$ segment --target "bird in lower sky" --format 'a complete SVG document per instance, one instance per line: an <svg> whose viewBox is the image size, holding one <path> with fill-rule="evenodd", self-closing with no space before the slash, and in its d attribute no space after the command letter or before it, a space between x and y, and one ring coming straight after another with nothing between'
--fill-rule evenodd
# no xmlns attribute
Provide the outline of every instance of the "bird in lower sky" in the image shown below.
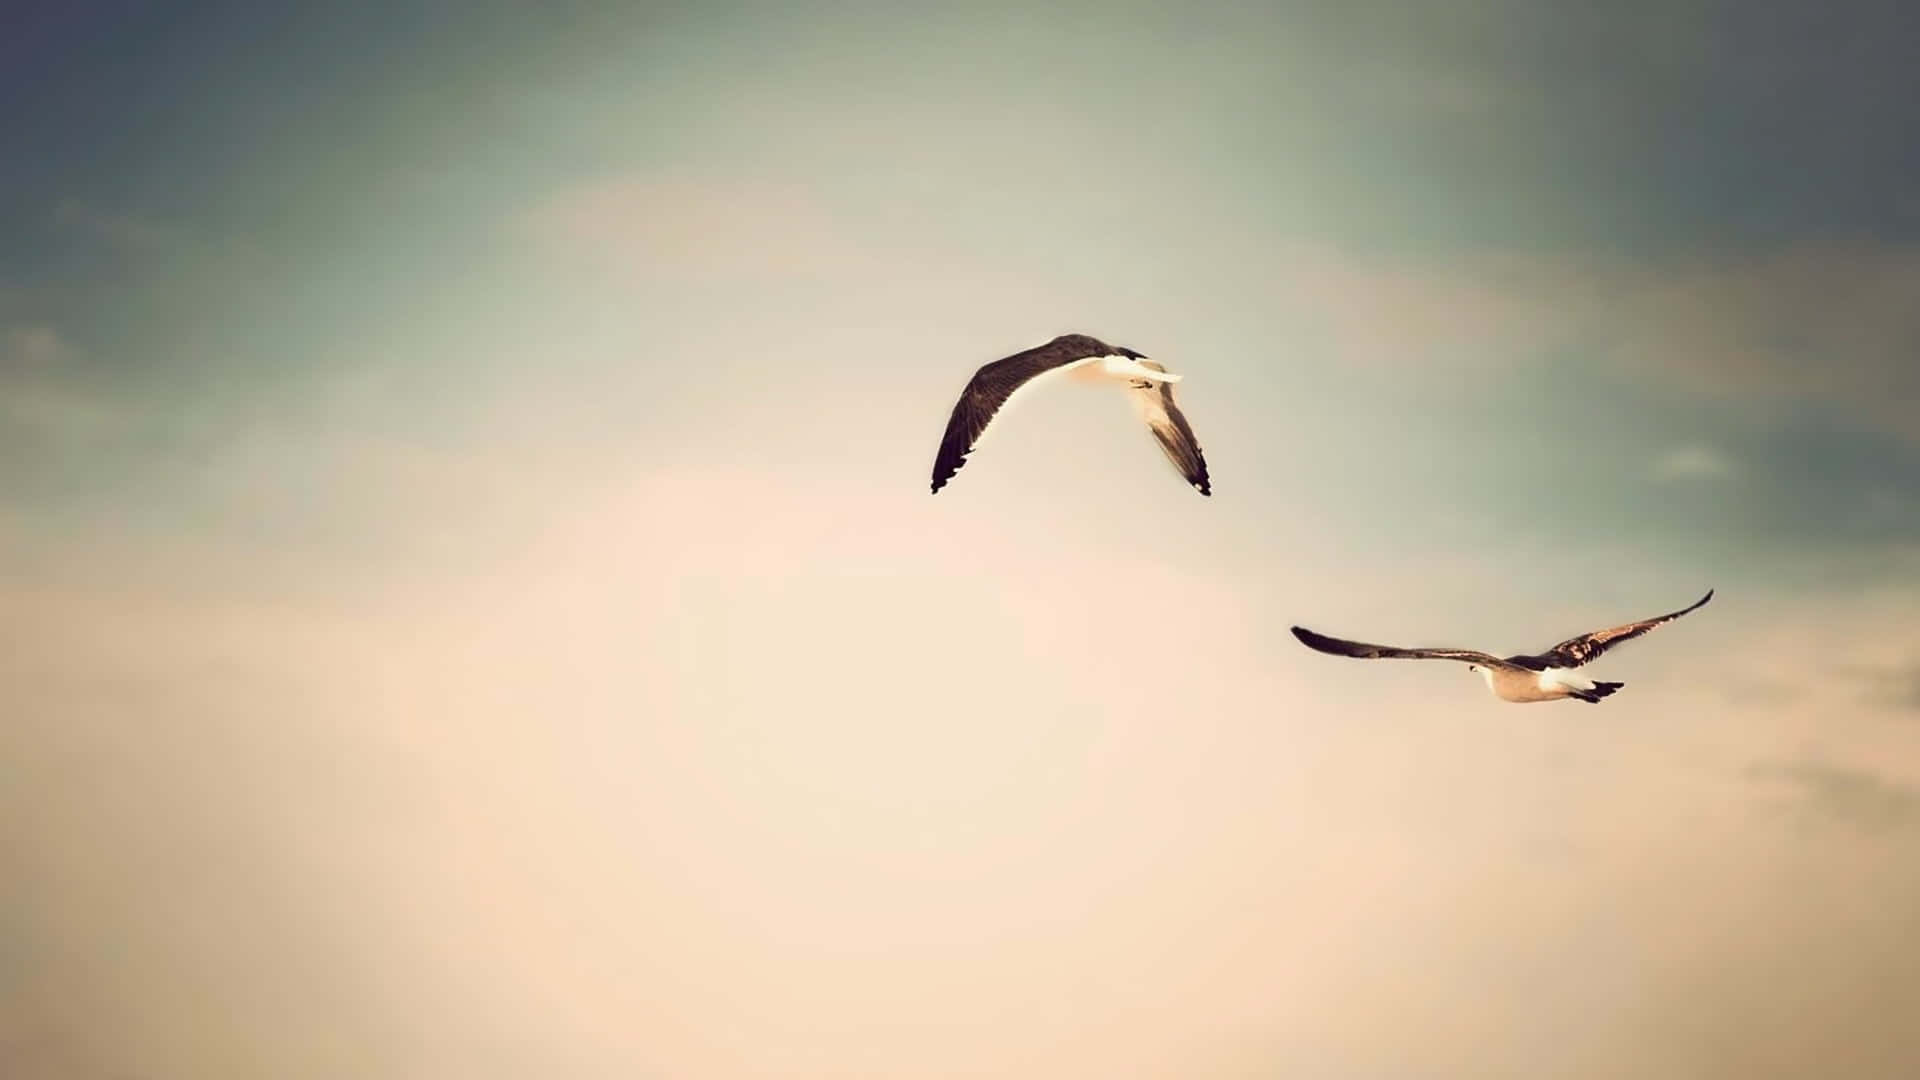
<svg viewBox="0 0 1920 1080"><path fill-rule="evenodd" d="M1291 632L1308 647L1332 655L1366 659L1443 659L1468 663L1470 670L1481 675L1496 698L1515 703L1531 703L1571 698L1594 704L1623 687L1624 683L1589 680L1576 671L1618 644L1637 637L1705 605L1715 595L1712 590L1687 608L1654 617L1572 637L1539 654L1498 657L1482 651L1452 648L1402 648L1363 643L1326 636L1296 625Z"/></svg>

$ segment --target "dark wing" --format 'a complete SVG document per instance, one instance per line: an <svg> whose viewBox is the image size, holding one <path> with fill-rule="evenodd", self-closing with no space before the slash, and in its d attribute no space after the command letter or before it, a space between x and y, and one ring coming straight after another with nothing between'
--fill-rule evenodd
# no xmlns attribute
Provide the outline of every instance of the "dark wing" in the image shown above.
<svg viewBox="0 0 1920 1080"><path fill-rule="evenodd" d="M1581 635L1562 642L1537 657L1525 658L1545 661L1549 667L1572 668L1587 664L1615 645L1639 636L1676 619L1706 604L1715 595L1712 589L1702 598L1686 608L1659 616Z"/></svg>
<svg viewBox="0 0 1920 1080"><path fill-rule="evenodd" d="M1073 334L980 367L961 394L952 411L934 463L931 491L937 493L964 463L992 421L1013 394L1038 376L1094 357L1107 355L1111 350L1095 339Z"/></svg>
<svg viewBox="0 0 1920 1080"><path fill-rule="evenodd" d="M1131 384L1130 396L1167 457L1186 480L1204 496L1211 494L1209 473L1203 452L1188 422L1175 402L1172 383L1141 380ZM1164 372L1165 368L1154 361L1141 359L1141 366Z"/></svg>
<svg viewBox="0 0 1920 1080"><path fill-rule="evenodd" d="M1506 666L1503 661L1489 654L1474 650L1447 648L1419 648L1409 649L1365 643L1329 637L1295 625L1290 631L1304 644L1317 651L1334 655L1366 659L1441 659Z"/></svg>

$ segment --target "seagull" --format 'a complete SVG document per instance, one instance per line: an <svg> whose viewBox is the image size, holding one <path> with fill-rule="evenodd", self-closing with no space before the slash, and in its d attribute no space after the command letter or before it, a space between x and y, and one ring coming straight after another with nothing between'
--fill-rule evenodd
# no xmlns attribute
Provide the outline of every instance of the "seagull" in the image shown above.
<svg viewBox="0 0 1920 1080"><path fill-rule="evenodd" d="M953 409L933 466L931 492L938 493L980 444L986 432L1011 403L1030 388L1065 373L1080 383L1123 385L1167 457L1186 480L1204 496L1211 494L1207 465L1195 435L1174 400L1172 384L1183 379L1133 349L1110 346L1085 334L1066 334L1047 343L982 366L971 378Z"/></svg>
<svg viewBox="0 0 1920 1080"><path fill-rule="evenodd" d="M1494 696L1511 703L1528 703L1573 698L1595 705L1624 686L1621 682L1591 681L1574 672L1612 647L1674 620L1706 604L1715 594L1712 590L1686 609L1573 637L1540 654L1497 657L1481 651L1450 648L1421 648L1409 649L1363 643L1330 637L1295 625L1291 632L1309 648L1334 655L1367 659L1397 658L1455 660L1469 663L1469 669L1482 675Z"/></svg>

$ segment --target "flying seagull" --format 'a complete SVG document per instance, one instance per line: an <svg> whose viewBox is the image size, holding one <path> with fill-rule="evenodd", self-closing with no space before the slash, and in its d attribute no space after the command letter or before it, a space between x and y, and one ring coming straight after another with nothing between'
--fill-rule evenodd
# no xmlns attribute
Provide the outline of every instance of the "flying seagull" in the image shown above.
<svg viewBox="0 0 1920 1080"><path fill-rule="evenodd" d="M1208 469L1198 441L1174 400L1172 384L1183 379L1135 350L1111 346L1084 334L1067 334L1039 346L984 365L973 375L954 407L933 466L931 492L938 493L980 444L987 430L1015 399L1035 386L1063 374L1083 383L1123 385L1169 460L1203 496L1211 494Z"/></svg>
<svg viewBox="0 0 1920 1080"><path fill-rule="evenodd" d="M1291 632L1305 645L1320 652L1355 658L1447 659L1469 663L1469 669L1482 675L1492 693L1504 701L1519 703L1549 701L1569 697L1594 704L1623 687L1623 683L1588 680L1574 672L1614 646L1648 632L1704 605L1715 595L1712 590L1686 609L1573 637L1540 654L1499 657L1476 650L1448 648L1397 648L1333 638L1294 625Z"/></svg>

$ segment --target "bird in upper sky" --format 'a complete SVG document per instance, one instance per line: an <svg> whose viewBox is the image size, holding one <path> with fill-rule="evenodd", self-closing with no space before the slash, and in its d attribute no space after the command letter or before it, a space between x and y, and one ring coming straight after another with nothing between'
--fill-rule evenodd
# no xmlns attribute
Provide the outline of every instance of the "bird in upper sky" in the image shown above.
<svg viewBox="0 0 1920 1080"><path fill-rule="evenodd" d="M1031 388L1063 374L1078 382L1123 386L1165 454L1182 476L1205 497L1212 494L1207 464L1192 429L1175 402L1172 384L1183 379L1133 349L1111 346L1084 334L1070 334L978 368L955 404L933 465L931 491L937 494L978 447L987 431L1013 401Z"/></svg>
<svg viewBox="0 0 1920 1080"><path fill-rule="evenodd" d="M1700 600L1686 608L1655 617L1572 637L1539 654L1497 657L1482 651L1452 648L1398 648L1334 638L1295 625L1290 630L1307 647L1334 655L1367 659L1444 659L1468 663L1471 671L1481 674L1494 696L1512 703L1531 703L1571 698L1594 704L1623 687L1625 683L1588 680L1575 670L1593 661L1609 649L1681 617L1707 603L1715 595L1711 589Z"/></svg>

